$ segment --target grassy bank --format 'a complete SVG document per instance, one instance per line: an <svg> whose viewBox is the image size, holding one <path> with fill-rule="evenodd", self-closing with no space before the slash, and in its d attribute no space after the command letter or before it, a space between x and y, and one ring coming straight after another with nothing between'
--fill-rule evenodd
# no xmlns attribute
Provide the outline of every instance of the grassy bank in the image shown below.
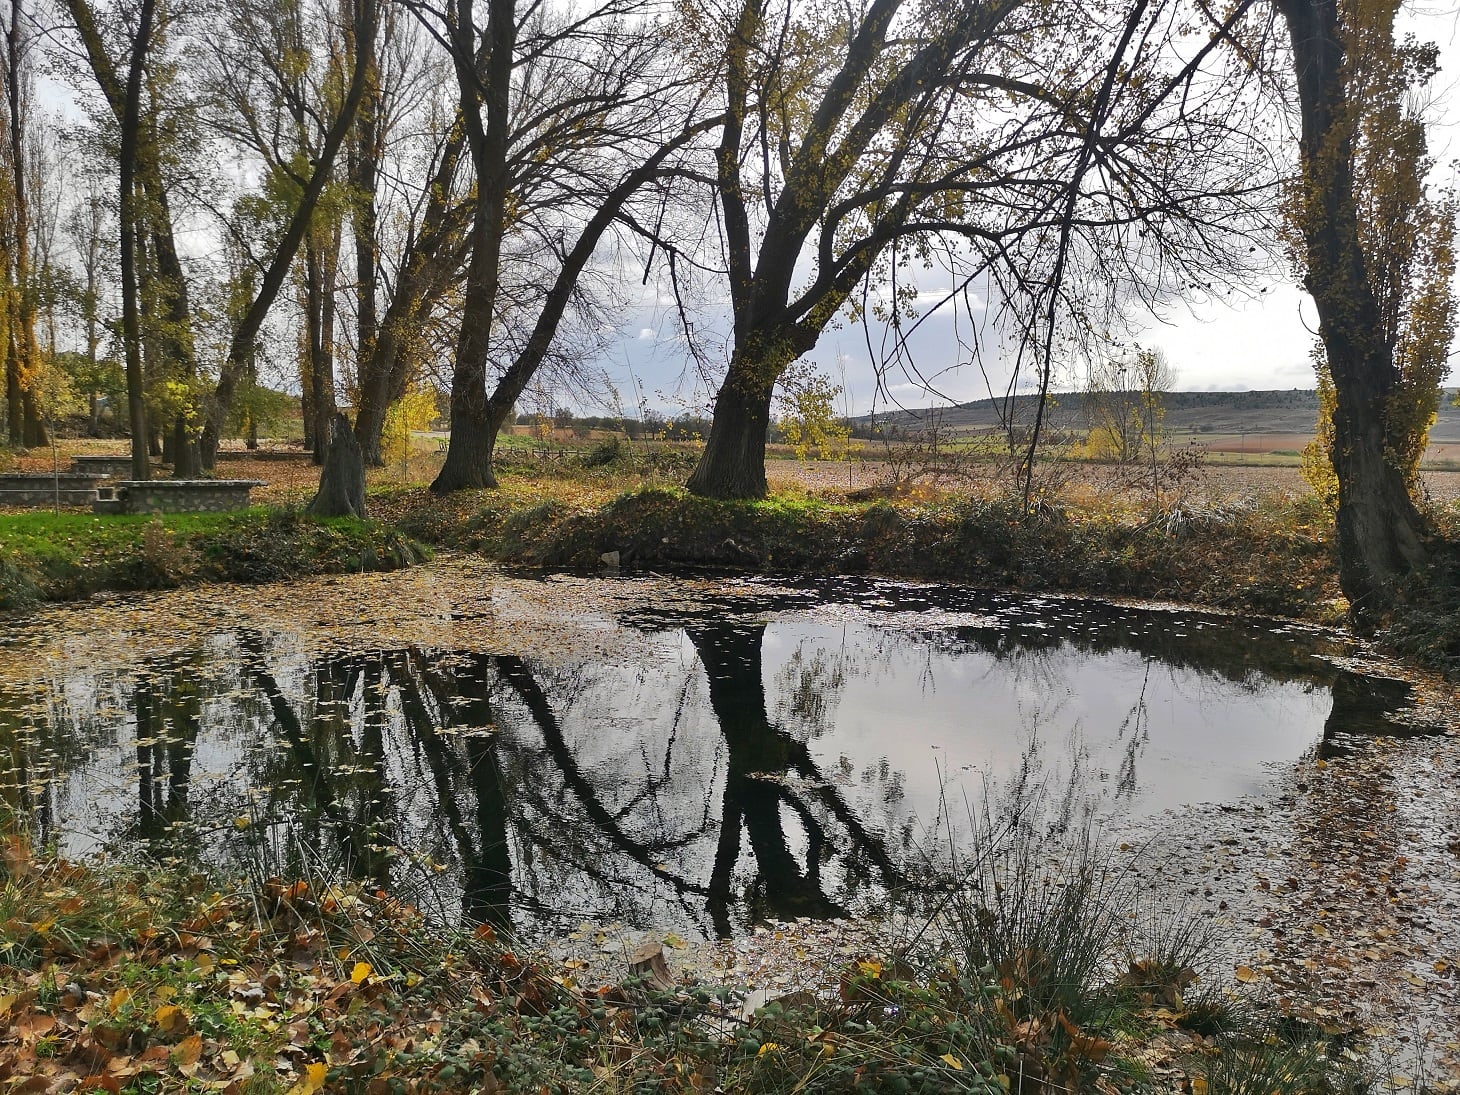
<svg viewBox="0 0 1460 1095"><path fill-rule="evenodd" d="M694 497L675 487L655 486L609 495L560 480L505 481L502 490L438 502L423 491L400 491L380 501L403 533L438 546L477 551L504 562L555 567L601 567L604 553L617 552L620 566L649 568L712 567L779 573L869 573L948 580L981 586L1179 601L1219 608L1336 622L1342 612L1333 564L1330 522L1317 504L1279 499L1222 507L1174 508L1160 513L1113 507L1045 505L1026 516L1014 500L933 498L924 500L841 502L799 493L781 493L759 502L720 502Z"/></svg>
<svg viewBox="0 0 1460 1095"><path fill-rule="evenodd" d="M1190 921L1132 933L1129 911L1084 860L1059 885L1007 856L951 891L936 946L850 956L821 991L799 991L750 1012L735 989L683 981L656 991L631 978L579 985L573 963L550 963L484 927L460 933L431 928L412 910L364 887L270 878L224 885L159 869L85 866L34 853L22 835L0 840L0 1085L18 1091L75 1090L150 1093L214 1090L255 1093L470 1091L475 1092L975 1092L994 1095L1071 1091L1286 1095L1355 1092L1364 1088L1342 1045L1322 1031L1283 1020L1194 970L1208 941Z"/></svg>
<svg viewBox="0 0 1460 1095"><path fill-rule="evenodd" d="M0 609L22 608L39 601L73 600L104 590L148 590L195 582L226 581L257 582L352 570L388 570L420 561L424 549L388 526L351 520L314 520L297 512L256 509L230 514L176 514L157 517L34 512L0 515Z"/></svg>
<svg viewBox="0 0 1460 1095"><path fill-rule="evenodd" d="M638 450L612 440L547 462L533 450L509 451L499 490L466 492L438 500L425 489L438 460L429 454L374 478L369 503L374 523L312 521L298 512L318 476L307 462L269 466L276 485L266 493L277 508L232 515L176 515L158 519L36 513L0 515L0 608L83 597L95 591L147 589L198 581L261 581L349 570L394 568L420 559L425 546L474 551L508 564L599 569L606 554L625 568L696 568L798 574L869 573L952 581L987 587L1168 601L1339 624L1346 608L1336 578L1332 518L1314 499L1276 491L1232 496L1189 491L1191 500L1157 505L1138 491L1071 480L1029 512L991 482L960 492L923 491L867 501L782 487L764 501L729 503L696 498L679 488L691 457L676 447ZM1435 504L1433 515L1443 537L1433 571L1414 583L1388 640L1405 657L1455 673L1460 664L1460 558L1451 547L1460 535L1456 505Z"/></svg>

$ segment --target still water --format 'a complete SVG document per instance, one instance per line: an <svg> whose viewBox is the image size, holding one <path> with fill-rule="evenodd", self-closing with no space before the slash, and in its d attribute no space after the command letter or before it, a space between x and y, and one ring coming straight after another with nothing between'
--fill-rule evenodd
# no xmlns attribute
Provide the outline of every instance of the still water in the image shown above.
<svg viewBox="0 0 1460 1095"><path fill-rule="evenodd" d="M443 620L532 601L533 630L456 643L437 628L398 628L335 645L307 639L303 627L221 608L167 642L119 659L53 645L0 684L0 797L63 851L181 859L228 873L321 871L395 889L447 920L463 915L529 932L558 930L586 919L730 935L758 919L868 912L927 888L946 854L998 802L1042 800L1051 819L1087 812L1124 822L1261 793L1299 756L1341 748L1346 735L1386 731L1404 686L1337 668L1342 642L1323 632L1260 621L870 580L698 583L689 597L673 580L527 579L488 572L473 588L477 610L440 595ZM130 614L132 629L158 626L145 601ZM558 623L580 638L545 655ZM0 644L25 648L18 624Z"/></svg>

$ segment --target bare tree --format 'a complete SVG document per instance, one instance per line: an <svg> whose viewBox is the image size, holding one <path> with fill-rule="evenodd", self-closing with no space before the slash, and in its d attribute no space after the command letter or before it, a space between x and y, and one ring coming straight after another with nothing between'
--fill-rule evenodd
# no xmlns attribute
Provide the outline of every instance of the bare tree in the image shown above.
<svg viewBox="0 0 1460 1095"><path fill-rule="evenodd" d="M322 96L316 101L296 102L297 89L290 85L287 56L271 57L256 53L265 80L275 77L272 85L284 105L285 115L298 124L308 115L319 137L302 164L297 155L277 155L278 168L294 194L266 253L258 260L259 274L257 293L242 313L220 366L217 384L205 411L201 443L205 465L212 466L224 421L238 385L245 378L260 330L312 225L323 196L332 179L335 161L354 125L358 109L365 98L373 68L374 41L379 25L377 0L355 0L344 8L354 52L347 65L340 64L342 87L338 96ZM262 44L268 37L247 35L244 40ZM280 139L284 134L281 128L273 136ZM340 104L331 111L332 98Z"/></svg>
<svg viewBox="0 0 1460 1095"><path fill-rule="evenodd" d="M412 219L389 289L389 301L378 324L367 334L368 321L362 310L359 331L355 432L368 464L381 464L381 438L388 407L404 395L425 331L444 291L455 281L464 262L466 229L471 215L471 202L460 191L458 179L464 148L464 130L458 118L431 151L431 160L420 195L421 213ZM358 291L363 301L368 287L362 279ZM357 230L356 251L364 245Z"/></svg>
<svg viewBox="0 0 1460 1095"><path fill-rule="evenodd" d="M1161 350L1137 347L1129 353L1108 356L1090 363L1085 394L1086 412L1098 455L1107 456L1121 465L1154 458L1159 447L1163 396L1174 387L1176 373Z"/></svg>
<svg viewBox="0 0 1460 1095"><path fill-rule="evenodd" d="M908 265L923 264L940 247L966 282L987 277L1002 290L1015 342L1048 378L1057 333L1087 321L1100 326L1126 296L1153 298L1176 289L1184 272L1199 265L1207 281L1240 267L1247 247L1222 249L1221 223L1260 225L1261 195L1276 173L1254 170L1266 152L1240 132L1245 117L1212 109L1210 94L1239 95L1210 73L1222 34L1248 10L1246 0L1214 26L1215 42L1179 49L1192 11L1140 0L1125 7L1037 6L1019 2L938 4L883 0L833 20L765 0L746 0L727 13L706 10L703 23L730 26L723 50L713 55L728 108L713 181L734 323L733 347L706 452L688 484L692 491L726 498L764 494L764 438L774 386L792 360L807 352L868 280L890 287L887 311L895 330L907 320L901 298ZM1116 239L1133 245L1125 256L1109 246ZM1037 414L1029 437L1036 444L1043 420Z"/></svg>
<svg viewBox="0 0 1460 1095"><path fill-rule="evenodd" d="M690 121L680 95L684 85L666 64L662 32L641 0L611 0L586 10L519 7L513 0L490 0L480 28L472 0L458 0L445 10L417 9L451 55L460 95L460 118L476 184L462 312L451 381L451 435L446 461L432 488L437 492L496 485L490 463L497 434L535 373L564 348L559 329L571 310L592 309L583 278L600 243L617 225L648 232L632 207L645 189L674 172L676 156L706 125Z"/></svg>

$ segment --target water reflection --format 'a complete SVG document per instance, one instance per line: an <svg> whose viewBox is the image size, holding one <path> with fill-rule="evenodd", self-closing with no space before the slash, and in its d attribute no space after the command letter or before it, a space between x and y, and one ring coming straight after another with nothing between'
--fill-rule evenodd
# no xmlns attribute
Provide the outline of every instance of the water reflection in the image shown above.
<svg viewBox="0 0 1460 1095"><path fill-rule="evenodd" d="M454 651L421 646L308 654L288 636L243 629L219 631L204 647L126 667L80 667L28 689L0 689L0 799L71 852L102 846L194 860L225 871L323 872L397 890L438 914L523 930L558 930L584 917L729 934L763 918L834 917L912 895L928 885L928 861L953 844L987 783L1000 783L1018 798L1051 783L1067 795L1056 811L1149 812L1205 798L1230 798L1262 787L1264 764L1340 747L1346 736L1387 728L1405 687L1332 667L1332 641L1255 622L865 582L810 590L777 586L687 610L640 605L613 623L646 636L648 657L545 664L522 652Z"/></svg>

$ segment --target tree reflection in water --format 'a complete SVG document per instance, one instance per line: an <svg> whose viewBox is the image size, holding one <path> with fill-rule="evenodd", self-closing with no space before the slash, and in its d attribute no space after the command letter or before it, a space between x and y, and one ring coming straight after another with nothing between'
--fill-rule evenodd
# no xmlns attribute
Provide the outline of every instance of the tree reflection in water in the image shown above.
<svg viewBox="0 0 1460 1095"><path fill-rule="evenodd" d="M82 805L100 816L109 842L155 855L188 855L226 869L318 874L390 887L447 919L459 916L513 930L560 929L582 918L682 925L724 935L758 919L836 916L919 891L926 873L913 836L916 815L902 803L908 762L889 763L899 729L854 764L845 751L825 772L810 743L836 759L850 696L908 696L901 725L916 726L916 704L940 691L963 715L950 730L975 737L985 729L976 701L1001 673L1030 697L1006 779L1012 795L1029 795L1051 764L1042 720L1090 717L1060 712L1072 658L1119 653L1131 686L1102 709L1112 798L1132 799L1152 732L1152 708L1174 687L1211 687L1214 702L1290 680L1333 696L1319 749L1385 725L1405 687L1338 670L1267 626L1063 603L1042 606L992 598L984 622L940 627L857 625L768 631L773 614L639 612L631 623L661 656L639 663L547 664L513 654L407 648L305 655L282 638L253 631L222 632L204 649L147 661L126 673L91 669L31 690L0 690L0 799L42 833L66 839L83 825ZM1089 756L1075 734L1068 789L1070 796ZM90 794L108 764L130 790ZM900 611L926 592L895 590L880 602Z"/></svg>

